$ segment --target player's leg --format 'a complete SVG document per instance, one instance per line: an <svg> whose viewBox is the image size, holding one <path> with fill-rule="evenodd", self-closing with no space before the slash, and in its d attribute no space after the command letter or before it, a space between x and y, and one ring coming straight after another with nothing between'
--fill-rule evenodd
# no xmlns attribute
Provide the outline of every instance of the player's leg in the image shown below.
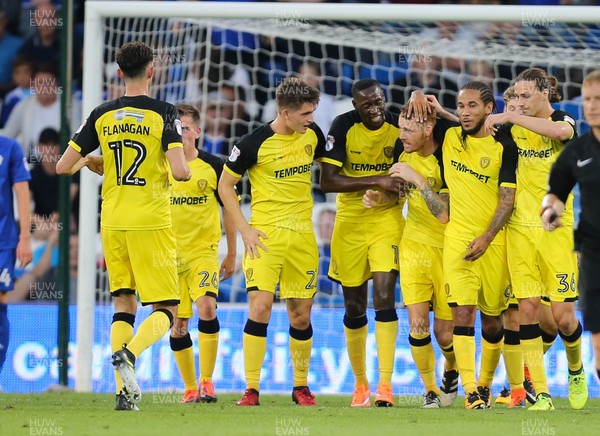
<svg viewBox="0 0 600 436"><path fill-rule="evenodd" d="M198 402L199 398L199 394L196 383L196 378L195 359L193 353L193 343L188 329L189 325L189 317L185 313L182 315L180 306L178 316L175 320L171 330L170 341L170 347L173 352L176 364L184 383L185 391L180 403L189 403Z"/></svg>
<svg viewBox="0 0 600 436"><path fill-rule="evenodd" d="M15 281L14 272L14 268L16 260L16 253L14 249L8 250L0 250L0 371L1 373L5 361L9 343L9 323L7 306L8 298L8 292L13 290Z"/></svg>
<svg viewBox="0 0 600 436"><path fill-rule="evenodd" d="M270 319L275 290L280 277L285 250L287 244L286 235L281 233L282 229L269 226L264 226L259 229L269 236L263 242L269 251L261 252L261 257L250 258L246 253L243 258L242 265L245 274L249 308L248 318L244 327L243 342L244 365L246 382L246 389L244 395L236 404L240 406L252 406L259 405L259 384L262 365L266 354L267 342L267 327Z"/></svg>
<svg viewBox="0 0 600 436"><path fill-rule="evenodd" d="M430 306L430 302L422 302L414 304L406 304L410 324L409 341L412 356L424 386L426 395L422 408L440 408L440 392L436 382L435 371L435 354L433 348L431 339L429 315Z"/></svg>
<svg viewBox="0 0 600 436"><path fill-rule="evenodd" d="M176 364L183 380L185 391L180 403L186 403L197 402L199 399L199 394L196 383L196 374L195 361L193 353L193 343L189 331L189 320L193 315L189 289L190 284L187 280L196 275L194 269L190 269L179 273L178 277L179 281L180 299L177 316L172 327L170 337L170 347L173 352Z"/></svg>
<svg viewBox="0 0 600 436"><path fill-rule="evenodd" d="M311 321L311 312L314 296L316 292L316 282L318 275L318 247L313 233L302 233L287 231L286 238L289 242L289 248L286 254L282 269L280 283L280 294L282 299L286 299L286 304L290 325L289 333L290 335L289 346L293 369L293 383L292 400L300 406L316 406L315 398L308 386L308 377L313 339L313 331Z"/></svg>
<svg viewBox="0 0 600 436"><path fill-rule="evenodd" d="M536 246L532 241L539 237L536 233L544 229L527 229L517 226L509 226L507 232L507 257L513 293L518 300L521 326L520 327L520 341L524 362L527 367L537 396L544 396L544 408L551 403L548 389L543 357L543 348L542 331L540 325L540 300L543 288L542 279L537 262L532 262L532 259L537 259L538 254Z"/></svg>
<svg viewBox="0 0 600 436"><path fill-rule="evenodd" d="M573 246L573 232L568 228L558 228L555 232L546 232L540 249L541 269L547 284L546 295L551 303L552 314L564 345L568 363L569 377L569 400L573 409L582 409L587 402L588 394L587 382L583 367L581 352L581 337L583 329L575 314L575 302L578 298L577 282L578 278L577 256L568 248Z"/></svg>
<svg viewBox="0 0 600 436"><path fill-rule="evenodd" d="M368 252L367 225L346 222L336 217L331 244L331 260L328 274L329 278L341 284L344 297L345 314L343 319L347 350L351 366L355 379L355 389L351 405L355 407L370 407L370 396L369 383L366 376L366 341L368 332L366 311L367 307L367 283L371 276L367 258Z"/></svg>
<svg viewBox="0 0 600 436"><path fill-rule="evenodd" d="M379 407L393 407L393 399L391 378L394 366L397 334L398 330L398 318L395 307L396 303L395 292L398 279L400 245L404 223L402 216L395 217L367 227L368 260L369 267L373 277L373 303L375 311L375 332L379 369L379 380L378 387L375 397L375 404Z"/></svg>
<svg viewBox="0 0 600 436"><path fill-rule="evenodd" d="M504 389L494 403L506 404L511 408L520 408L525 407L525 399L527 394L524 388L524 364L523 355L520 343L520 317L517 299L512 296L507 310L503 313L502 317L504 329L504 339L502 351L504 359L509 387L507 394Z"/></svg>
<svg viewBox="0 0 600 436"><path fill-rule="evenodd" d="M212 403L217 401L212 378L216 362L218 347L220 326L216 311L217 304L215 295L207 295L197 298L196 303L199 318L198 325L199 362L200 370L200 402Z"/></svg>
<svg viewBox="0 0 600 436"><path fill-rule="evenodd" d="M476 358L475 327L476 309L479 285L479 281L473 270L473 263L464 261L464 251L469 242L446 237L444 242L443 263L445 285L444 287L448 303L451 307L453 322L453 344L457 365L465 395L465 409L482 409L486 406L481 399L477 390L475 356Z"/></svg>
<svg viewBox="0 0 600 436"><path fill-rule="evenodd" d="M551 348L558 335L558 328L552 312L552 304L547 296L542 296L540 303L540 326L542 333L543 350L544 354Z"/></svg>
<svg viewBox="0 0 600 436"><path fill-rule="evenodd" d="M121 375L124 385L127 389L129 399L134 403L141 401L141 391L137 382L134 369L136 360L144 350L148 348L162 338L171 327L177 315L177 306L180 302L176 262L176 242L172 229L167 229L140 231L124 231L121 236L124 241L131 266L131 270L137 284L139 298L142 305L152 305L153 311L140 325L131 340L123 350L115 352L113 356L113 363Z"/></svg>
<svg viewBox="0 0 600 436"><path fill-rule="evenodd" d="M493 377L498 365L502 351L502 347L504 336L502 317L498 315L490 315L480 312L482 328L482 336L481 343L482 347L481 356L481 364L480 373L478 381L478 388L481 398L486 404L487 409L491 407L491 386L493 381ZM522 374L522 364L518 371Z"/></svg>

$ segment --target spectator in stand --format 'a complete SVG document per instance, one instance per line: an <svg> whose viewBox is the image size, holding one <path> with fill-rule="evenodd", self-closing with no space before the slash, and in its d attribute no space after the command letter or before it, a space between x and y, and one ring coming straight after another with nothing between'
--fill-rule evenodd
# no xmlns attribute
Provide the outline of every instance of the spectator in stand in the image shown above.
<svg viewBox="0 0 600 436"><path fill-rule="evenodd" d="M0 134L6 136L17 139L20 143L26 158L36 154L35 147L42 131L47 127L51 127L58 131L60 130L60 104L57 72L53 66L48 64L40 64L35 67L31 89L32 95L19 102L13 110Z"/></svg>
<svg viewBox="0 0 600 436"><path fill-rule="evenodd" d="M30 95L31 91L30 87L32 76L32 63L28 58L22 55L18 55L13 62L12 77L13 84L17 86L7 93L2 103L2 108L0 118L0 128L4 126L10 114L16 105L22 100Z"/></svg>
<svg viewBox="0 0 600 436"><path fill-rule="evenodd" d="M22 39L8 32L7 27L9 22L6 10L4 8L0 8L0 59L3 59L0 63L0 97L1 97L12 88L12 81L11 70L13 62L22 44Z"/></svg>
<svg viewBox="0 0 600 436"><path fill-rule="evenodd" d="M204 115L204 129L202 133L202 149L212 154L223 156L227 155L229 151L229 137L228 139L229 130L233 117L233 108L234 104L230 97L221 92L214 91L207 94L206 105L206 109L200 112Z"/></svg>
<svg viewBox="0 0 600 436"><path fill-rule="evenodd" d="M39 3L31 13L33 15L30 19L36 27L36 33L31 36L24 41L19 52L40 63L49 63L55 65L60 65L60 36L58 30L62 25L62 19L52 3Z"/></svg>

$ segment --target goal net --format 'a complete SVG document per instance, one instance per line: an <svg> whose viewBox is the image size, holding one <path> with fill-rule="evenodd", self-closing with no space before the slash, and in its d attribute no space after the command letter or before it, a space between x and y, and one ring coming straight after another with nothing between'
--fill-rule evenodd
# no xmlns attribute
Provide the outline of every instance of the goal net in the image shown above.
<svg viewBox="0 0 600 436"><path fill-rule="evenodd" d="M574 115L580 130L586 129L579 102L582 77L600 64L600 12L597 8L579 7L554 8L483 6L322 5L253 3L135 2L87 2L84 65L84 115L101 102L123 94L123 85L116 74L115 52L123 43L133 40L144 41L155 49L155 76L151 92L154 97L176 104L189 102L200 110L202 133L198 146L225 157L236 140L262 122L275 118L274 90L283 78L295 74L312 81L322 90L322 99L314 117L326 135L333 117L352 108L350 93L352 83L358 79L376 78L386 93L389 109L397 112L415 89L422 89L438 98L442 105L453 111L458 89L466 82L476 79L491 84L500 110L503 106L502 93L520 71L533 66L541 67L559 79L563 101L556 106ZM92 343L91 333L85 330L95 305L110 305L105 272L91 250L80 250L79 268L78 368L91 358L82 345ZM314 167L315 229L321 248L321 266L316 303L328 307L342 306L341 289L326 279L332 218L335 214L335 200L318 189L318 168ZM83 173L82 178L80 242L82 247L96 247L98 178ZM245 302L244 275L238 273L221 286L222 299L229 302ZM247 210L252 191L244 180L241 186L243 209ZM240 240L237 251L241 254L244 248ZM96 297L91 297L89 289L96 289Z"/></svg>

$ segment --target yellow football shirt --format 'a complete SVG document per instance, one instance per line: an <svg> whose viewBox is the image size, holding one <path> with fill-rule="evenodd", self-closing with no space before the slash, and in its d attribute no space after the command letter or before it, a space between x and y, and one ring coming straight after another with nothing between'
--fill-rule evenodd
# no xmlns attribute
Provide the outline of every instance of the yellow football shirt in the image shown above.
<svg viewBox="0 0 600 436"><path fill-rule="evenodd" d="M165 154L166 150L175 147L182 147L181 138L181 128L176 108L172 105L146 96L135 96L118 98L96 107L68 144L84 156L100 147L104 158L104 177L102 189L101 227L113 230L151 230L171 227L171 216L169 202L168 177L170 170Z"/></svg>
<svg viewBox="0 0 600 436"><path fill-rule="evenodd" d="M413 187L407 195L408 211L405 228L404 229L403 238L420 243L440 248L443 248L444 236L446 225L441 223L430 211L420 191ZM434 192L439 193L448 190L443 177L443 169L442 148L440 145L434 153L426 157L422 157L417 152L409 153L405 152L401 154L399 161L407 164L418 173L426 179Z"/></svg>
<svg viewBox="0 0 600 436"><path fill-rule="evenodd" d="M388 111L385 112L385 123L377 130L370 130L363 124L357 111L353 110L335 118L329 132L322 162L341 167L339 174L348 177L361 177L387 175L391 167L397 160L403 149L399 137L399 130L397 122L397 116ZM353 192L345 192L337 194L337 212L336 219L363 222L367 220L380 221L387 213L401 214L404 201L397 203L390 203L377 208L368 209L363 206L362 200L365 190Z"/></svg>
<svg viewBox="0 0 600 436"><path fill-rule="evenodd" d="M446 229L447 236L469 241L481 236L488 228L495 213L499 201L498 191L499 187L516 187L516 168L518 156L516 145L508 135L489 136L482 138L467 136L463 145L461 127L454 127L447 131L443 145L443 160L445 180L449 189L450 201L450 220ZM504 229L497 234L492 243L501 245L505 243Z"/></svg>
<svg viewBox="0 0 600 436"><path fill-rule="evenodd" d="M286 228L302 233L313 233L312 214L313 205L312 190L312 162L320 157L325 143L323 135L319 127L314 122L304 134L295 132L290 135L281 135L274 132L269 125L263 125L241 139L233 148L224 169L236 178L241 178L247 170L251 188L251 225L269 225Z"/></svg>
<svg viewBox="0 0 600 436"><path fill-rule="evenodd" d="M173 229L177 242L177 254L179 270L184 271L190 267L192 261L206 255L207 250L216 252L220 240L222 235L219 208L220 200L217 189L223 166L221 159L204 151L200 151L198 158L188 163L193 177L187 181L178 182L170 176L170 198Z"/></svg>
<svg viewBox="0 0 600 436"><path fill-rule="evenodd" d="M542 200L547 191L550 169L563 149L567 141L563 142L543 136L517 125L512 125L511 133L518 147L517 188L515 202L515 210L509 221L510 225L542 227L539 215ZM568 123L573 129L573 134L569 140L577 136L575 120L567 113L556 109L549 119L557 123ZM570 226L574 223L573 202L573 194L571 194L566 203L562 220L565 225Z"/></svg>

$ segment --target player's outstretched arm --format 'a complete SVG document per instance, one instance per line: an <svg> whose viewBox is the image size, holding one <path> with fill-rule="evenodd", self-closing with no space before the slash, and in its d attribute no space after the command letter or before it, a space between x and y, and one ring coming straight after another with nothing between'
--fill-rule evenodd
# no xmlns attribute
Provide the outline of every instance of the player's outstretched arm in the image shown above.
<svg viewBox="0 0 600 436"><path fill-rule="evenodd" d="M29 185L27 181L14 183L13 187L15 191L17 204L19 215L19 225L20 231L18 244L16 248L16 255L21 267L24 267L30 263L32 259L32 254L31 239L30 235L31 227L30 217L31 217Z"/></svg>
<svg viewBox="0 0 600 436"><path fill-rule="evenodd" d="M223 207L223 218L225 234L227 245L227 253L221 265L220 272L220 281L225 280L232 276L235 271L237 250L236 237L236 227L230 213Z"/></svg>
<svg viewBox="0 0 600 436"><path fill-rule="evenodd" d="M331 192L354 192L369 189L377 189L385 191L389 191L395 194L399 193L401 189L400 179L394 178L388 175L382 176L349 177L339 174L341 167L329 163L321 162L321 189L324 193Z"/></svg>
<svg viewBox="0 0 600 436"><path fill-rule="evenodd" d="M485 128L491 132L495 133L494 125L509 123L521 126L538 134L543 136L562 141L570 140L574 134L574 130L571 124L564 122L557 122L542 118L522 115L512 112L507 112L500 114L494 114L487 117L485 124Z"/></svg>
<svg viewBox="0 0 600 436"><path fill-rule="evenodd" d="M512 187L505 187L501 186L499 189L499 201L495 212L491 222L485 233L472 241L467 247L469 251L463 259L467 261L474 261L480 258L485 252L497 234L507 222L513 212L516 189Z"/></svg>
<svg viewBox="0 0 600 436"><path fill-rule="evenodd" d="M244 242L245 250L251 258L260 257L259 248L267 252L265 245L261 242L260 238L266 239L268 237L261 231L251 227L242 213L235 187L239 181L239 177L235 177L225 170L221 174L218 187L218 192L225 209L226 209L236 227L240 232Z"/></svg>
<svg viewBox="0 0 600 436"><path fill-rule="evenodd" d="M99 175L104 175L104 163L103 156L89 155L82 157L81 154L71 147L69 146L57 164L57 174L62 175L72 175L76 173L84 167L88 167L93 172Z"/></svg>

